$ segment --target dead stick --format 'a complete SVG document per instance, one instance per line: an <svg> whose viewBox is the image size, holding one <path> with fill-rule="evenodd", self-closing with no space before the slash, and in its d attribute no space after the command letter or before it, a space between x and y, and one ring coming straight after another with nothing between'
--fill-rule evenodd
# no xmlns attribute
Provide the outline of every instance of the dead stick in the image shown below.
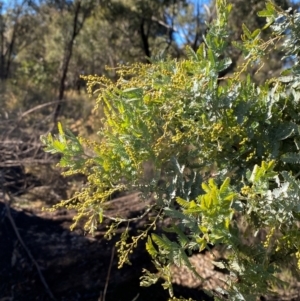
<svg viewBox="0 0 300 301"><path fill-rule="evenodd" d="M22 238L17 228L13 218L12 218L9 205L7 201L4 193L3 192L3 197L5 206L7 211L7 216L19 241L22 246L26 252L32 262L36 268L37 271L41 281L45 288L48 294L51 298L51 299L56 301L56 299L50 289L42 273L38 264L30 251L27 247ZM9 194L5 194L10 198L11 198Z"/></svg>
<svg viewBox="0 0 300 301"><path fill-rule="evenodd" d="M115 247L114 245L112 249L110 263L108 271L105 285L103 295L103 301L105 301L106 294L107 290L110 277L111 270L113 262Z"/></svg>

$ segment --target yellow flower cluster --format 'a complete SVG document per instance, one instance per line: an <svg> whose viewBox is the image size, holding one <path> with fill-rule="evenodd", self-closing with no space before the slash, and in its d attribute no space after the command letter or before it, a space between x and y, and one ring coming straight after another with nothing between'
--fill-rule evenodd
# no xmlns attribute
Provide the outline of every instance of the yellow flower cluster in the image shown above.
<svg viewBox="0 0 300 301"><path fill-rule="evenodd" d="M275 232L275 227L273 227L269 230L271 231L266 235L266 239L263 245L265 247L263 248L268 248L270 245L271 240Z"/></svg>
<svg viewBox="0 0 300 301"><path fill-rule="evenodd" d="M295 255L297 260L297 266L300 271L300 251L298 250Z"/></svg>
<svg viewBox="0 0 300 301"><path fill-rule="evenodd" d="M210 140L213 141L217 141L220 136L223 130L223 128L222 124L218 123L213 125L212 130L210 133Z"/></svg>
<svg viewBox="0 0 300 301"><path fill-rule="evenodd" d="M254 158L254 157L256 153L255 149L253 152L249 153L249 154L246 159L247 162Z"/></svg>
<svg viewBox="0 0 300 301"><path fill-rule="evenodd" d="M243 145L250 140L248 139L250 138L246 137L245 138L244 137L240 143L238 144Z"/></svg>
<svg viewBox="0 0 300 301"><path fill-rule="evenodd" d="M249 186L245 185L246 186L242 187L241 192L243 195L247 195L246 196L251 194L252 190Z"/></svg>
<svg viewBox="0 0 300 301"><path fill-rule="evenodd" d="M124 145L124 147L128 156L132 163L132 165L133 163L135 167L137 170L139 165L138 158L136 157L136 153L132 147L128 144L126 145Z"/></svg>

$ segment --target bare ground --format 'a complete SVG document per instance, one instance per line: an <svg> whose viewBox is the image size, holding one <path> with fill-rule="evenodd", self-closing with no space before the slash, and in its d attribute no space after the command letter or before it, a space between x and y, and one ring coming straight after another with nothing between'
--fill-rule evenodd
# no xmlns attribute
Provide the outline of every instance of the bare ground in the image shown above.
<svg viewBox="0 0 300 301"><path fill-rule="evenodd" d="M62 210L53 213L45 213L38 209L29 209L7 208L4 203L0 201L0 301L54 300L69 301L89 300L98 301L116 301L151 300L164 301L168 299L168 292L163 289L159 283L149 288L141 288L139 284L142 268L152 269L151 259L145 251L144 244L140 244L131 258L132 266L126 266L121 269L117 268L117 257L113 249L114 244L118 237L108 241L103 238L103 229L100 228L95 237L85 235L80 229L72 232L68 229L72 222L73 213ZM198 300L211 300L198 288L190 288L175 283L174 288L177 296L191 297ZM127 201L127 208L135 212L140 209L136 207L135 196L128 196L122 201ZM109 274L110 262L113 255L113 260Z"/></svg>

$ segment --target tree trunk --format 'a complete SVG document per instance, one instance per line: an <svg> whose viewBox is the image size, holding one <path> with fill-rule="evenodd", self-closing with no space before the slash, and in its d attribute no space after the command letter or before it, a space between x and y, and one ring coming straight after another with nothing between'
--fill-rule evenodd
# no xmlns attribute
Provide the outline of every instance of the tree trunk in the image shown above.
<svg viewBox="0 0 300 301"><path fill-rule="evenodd" d="M0 24L1 29L0 27L1 32L0 33L1 37L0 54L0 79L3 80L7 79L9 75L10 68L12 60L12 56L14 48L17 32L19 24L18 23L18 19L22 9L23 3L20 8L18 8L15 18L14 23L13 29L12 36L6 51L5 50L5 45L4 47L5 39L4 34L5 28L4 24Z"/></svg>
<svg viewBox="0 0 300 301"><path fill-rule="evenodd" d="M151 53L148 39L149 33L149 27L147 33L145 30L145 21L143 18L140 27L140 32L142 41L143 49L145 53L146 56L150 58L151 57Z"/></svg>
<svg viewBox="0 0 300 301"><path fill-rule="evenodd" d="M9 45L8 50L6 54L6 65L3 74L3 79L7 79L9 75L10 67L12 59L12 55L15 42L17 27L18 26L17 21L14 26L12 37L11 41Z"/></svg>
<svg viewBox="0 0 300 301"><path fill-rule="evenodd" d="M69 64L71 59L73 50L74 42L82 27L84 22L84 18L81 24L78 24L78 19L81 7L81 0L80 0L75 3L75 5L72 35L66 47L64 55L62 64L60 81L58 97L58 103L55 108L53 118L54 125L56 125L57 121L58 118L61 111L62 103L63 98L64 100L65 87L65 83L66 81Z"/></svg>
<svg viewBox="0 0 300 301"><path fill-rule="evenodd" d="M2 12L2 5L0 2L0 80L3 80L4 78L5 63L4 56L4 26Z"/></svg>

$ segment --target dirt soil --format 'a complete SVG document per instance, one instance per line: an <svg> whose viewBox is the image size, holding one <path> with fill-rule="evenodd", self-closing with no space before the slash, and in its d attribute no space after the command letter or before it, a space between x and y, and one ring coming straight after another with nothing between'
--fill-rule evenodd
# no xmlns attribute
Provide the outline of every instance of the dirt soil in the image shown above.
<svg viewBox="0 0 300 301"><path fill-rule="evenodd" d="M151 259L145 251L144 243L140 244L131 258L132 266L126 266L121 269L117 269L117 256L113 253L113 261L109 278L108 273L114 245L118 237L108 241L103 238L104 229L99 228L94 238L86 234L82 230L78 229L72 232L69 230L74 213L63 210L52 213L43 212L39 209L21 209L15 206L6 207L4 203L0 201L0 301L29 301L34 300L81 301L146 301L151 300L164 301L168 300L168 292L159 284L146 288L139 287L139 279L143 268L152 269ZM174 285L174 291L177 296L191 297L197 300L212 300L197 287L188 287L178 281ZM135 206L136 195L123 197L123 202L131 205L126 208L130 212L141 210ZM20 236L17 237L13 222ZM14 222L9 218L8 209ZM107 293L103 292L107 283ZM19 237L25 243L25 249ZM27 250L32 254L32 259L28 254ZM43 285L42 278L46 281Z"/></svg>

